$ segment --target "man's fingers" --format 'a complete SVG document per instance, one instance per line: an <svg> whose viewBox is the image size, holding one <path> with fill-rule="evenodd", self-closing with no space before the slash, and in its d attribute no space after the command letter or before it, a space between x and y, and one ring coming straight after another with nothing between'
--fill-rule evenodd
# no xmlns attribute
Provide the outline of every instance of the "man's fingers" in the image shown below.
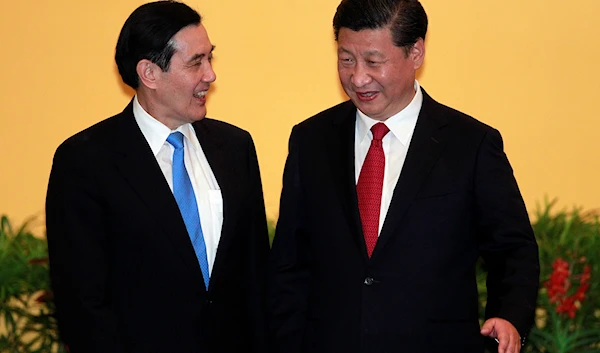
<svg viewBox="0 0 600 353"><path fill-rule="evenodd" d="M503 319L495 318L490 318L483 324L480 331L482 335L495 339L498 344L498 353L520 353L521 346L521 342L519 334L515 327L509 322Z"/></svg>
<svg viewBox="0 0 600 353"><path fill-rule="evenodd" d="M520 340L518 337L508 334L501 333L496 341L499 343L498 348L498 353L520 353Z"/></svg>
<svg viewBox="0 0 600 353"><path fill-rule="evenodd" d="M508 350L508 349L510 345L510 335L503 331L499 333L497 338L498 338L499 343L498 348L498 353L513 353Z"/></svg>
<svg viewBox="0 0 600 353"><path fill-rule="evenodd" d="M520 341L520 337L518 335L515 337L513 337L512 342L514 349L514 353L520 353L521 343Z"/></svg>
<svg viewBox="0 0 600 353"><path fill-rule="evenodd" d="M487 336L491 334L493 330L494 326L494 320L487 320L483 325L480 332L482 334Z"/></svg>

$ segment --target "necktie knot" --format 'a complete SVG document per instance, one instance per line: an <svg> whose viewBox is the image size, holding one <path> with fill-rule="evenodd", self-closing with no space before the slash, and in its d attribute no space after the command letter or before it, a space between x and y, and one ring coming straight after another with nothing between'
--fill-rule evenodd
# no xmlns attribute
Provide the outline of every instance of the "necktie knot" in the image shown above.
<svg viewBox="0 0 600 353"><path fill-rule="evenodd" d="M184 136L182 133L177 131L172 133L168 136L167 140L175 149L179 149L183 148L184 144L183 142Z"/></svg>
<svg viewBox="0 0 600 353"><path fill-rule="evenodd" d="M390 131L388 127L383 123L378 123L374 125L373 125L371 129L371 130L373 134L373 140L382 140L385 135Z"/></svg>

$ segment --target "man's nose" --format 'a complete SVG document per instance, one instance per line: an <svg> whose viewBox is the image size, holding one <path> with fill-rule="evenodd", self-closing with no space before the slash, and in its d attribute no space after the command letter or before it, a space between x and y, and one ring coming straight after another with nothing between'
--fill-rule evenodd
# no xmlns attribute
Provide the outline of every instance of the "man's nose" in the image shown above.
<svg viewBox="0 0 600 353"><path fill-rule="evenodd" d="M204 82L211 83L215 81L216 79L216 73L215 73L211 64L209 64L207 69L204 74L202 80Z"/></svg>
<svg viewBox="0 0 600 353"><path fill-rule="evenodd" d="M354 65L354 69L351 76L351 83L356 87L363 87L371 82L372 79L365 67L361 64Z"/></svg>

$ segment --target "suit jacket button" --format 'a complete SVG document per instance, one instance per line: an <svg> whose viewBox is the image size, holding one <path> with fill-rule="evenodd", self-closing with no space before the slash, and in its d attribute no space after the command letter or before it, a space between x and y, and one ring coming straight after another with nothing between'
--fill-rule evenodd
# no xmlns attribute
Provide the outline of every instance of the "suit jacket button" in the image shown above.
<svg viewBox="0 0 600 353"><path fill-rule="evenodd" d="M372 285L374 281L372 277L366 277L364 281L364 284L368 286Z"/></svg>

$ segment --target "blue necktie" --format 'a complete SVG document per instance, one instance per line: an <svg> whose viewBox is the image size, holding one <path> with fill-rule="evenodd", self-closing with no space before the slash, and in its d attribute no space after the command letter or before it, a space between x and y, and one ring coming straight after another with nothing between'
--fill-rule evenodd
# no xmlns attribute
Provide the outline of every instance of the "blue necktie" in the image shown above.
<svg viewBox="0 0 600 353"><path fill-rule="evenodd" d="M172 166L173 182L173 193L179 208L198 260L202 273L206 289L208 289L209 281L209 276L208 263L205 243L201 226L197 203L193 188L184 161L184 142L183 144L184 135L180 132L175 132L170 134L167 140L175 149L173 156Z"/></svg>

